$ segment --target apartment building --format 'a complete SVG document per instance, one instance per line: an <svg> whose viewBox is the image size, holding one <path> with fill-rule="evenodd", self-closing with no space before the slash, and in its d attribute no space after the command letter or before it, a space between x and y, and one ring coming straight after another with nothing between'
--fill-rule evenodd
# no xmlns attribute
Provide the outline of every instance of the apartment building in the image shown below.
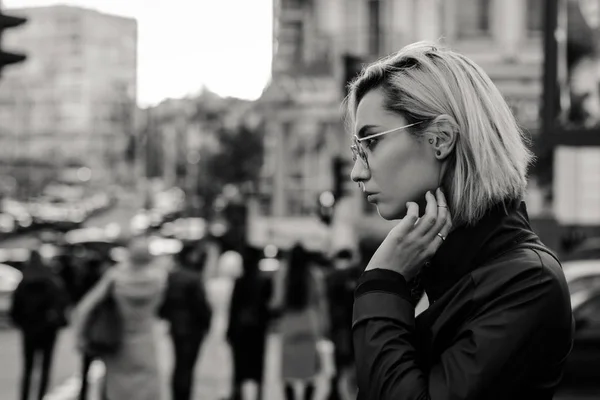
<svg viewBox="0 0 600 400"><path fill-rule="evenodd" d="M26 52L28 57L25 63L5 71L0 92L0 137L4 160L14 157L52 159L58 167L64 162L79 161L93 168L95 176L108 175L122 157L129 135L133 133L133 117L136 105L137 77L137 22L133 19L111 15L78 7L59 5L55 6L26 8L6 10L12 14L27 17L28 23L6 34L5 45Z"/></svg>
<svg viewBox="0 0 600 400"><path fill-rule="evenodd" d="M521 125L535 133L538 126L538 115L541 102L543 49L542 36L543 0L274 0L274 31L273 78L258 104L266 118L265 161L260 212L271 217L314 220L313 212L319 193L332 187L332 160L336 157L350 158L349 139L343 128L340 109L345 83L344 56L352 56L369 62L419 40L439 41L471 57L487 71L505 96ZM349 224L364 235L383 234L390 226L374 215L374 207L365 204L355 188L352 195L338 203L333 226L341 224L338 232L347 231Z"/></svg>

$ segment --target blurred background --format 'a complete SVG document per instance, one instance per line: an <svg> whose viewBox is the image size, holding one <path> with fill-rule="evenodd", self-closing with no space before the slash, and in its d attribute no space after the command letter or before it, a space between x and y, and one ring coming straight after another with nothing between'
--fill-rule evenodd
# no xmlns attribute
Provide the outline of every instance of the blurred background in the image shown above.
<svg viewBox="0 0 600 400"><path fill-rule="evenodd" d="M216 244L218 254L234 251L258 261L261 273L272 277L290 246L300 242L320 265L349 249L357 260L368 258L392 226L381 219L350 180L351 160L350 137L342 125L340 104L346 93L346 85L366 64L417 40L437 40L477 61L497 84L532 143L538 162L531 168L527 205L532 224L542 240L562 257L577 311L586 321L570 366L574 383L564 389L563 398L600 398L600 0L223 0L215 1L117 0L44 1L6 0L0 3L0 312L6 326L0 332L0 398L17 398L20 358L19 339L6 316L30 250L39 250L62 278L74 286L91 252L117 263L129 236L143 232L152 238L152 255L169 257L191 242ZM202 349L200 364L221 366L196 368L196 392L203 400L229 397L231 360L216 348L224 345L223 328ZM67 328L58 342L49 399L77 398L80 364ZM227 325L230 294L238 273L215 262L206 279L207 292L221 326ZM264 398L281 399L278 367L281 346L275 327L267 339ZM100 381L103 367L95 366L89 375Z"/></svg>

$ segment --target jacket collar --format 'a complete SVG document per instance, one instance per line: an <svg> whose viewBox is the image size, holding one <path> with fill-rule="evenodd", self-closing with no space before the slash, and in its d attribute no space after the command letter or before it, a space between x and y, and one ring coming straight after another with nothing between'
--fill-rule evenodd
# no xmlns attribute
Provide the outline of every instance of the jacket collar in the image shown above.
<svg viewBox="0 0 600 400"><path fill-rule="evenodd" d="M530 225L525 203L520 200L509 202L502 202L491 208L479 222L472 226L461 226L450 233L427 267L423 270L422 281L430 302L435 302L440 297L465 275L490 260L500 255L520 243L538 240Z"/></svg>

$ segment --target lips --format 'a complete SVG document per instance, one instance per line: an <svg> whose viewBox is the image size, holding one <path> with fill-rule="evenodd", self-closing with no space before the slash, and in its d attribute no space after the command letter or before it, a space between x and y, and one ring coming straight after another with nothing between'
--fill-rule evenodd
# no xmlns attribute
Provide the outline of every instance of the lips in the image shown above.
<svg viewBox="0 0 600 400"><path fill-rule="evenodd" d="M367 199L367 201L372 202L376 201L377 193L369 192L365 192L365 195Z"/></svg>

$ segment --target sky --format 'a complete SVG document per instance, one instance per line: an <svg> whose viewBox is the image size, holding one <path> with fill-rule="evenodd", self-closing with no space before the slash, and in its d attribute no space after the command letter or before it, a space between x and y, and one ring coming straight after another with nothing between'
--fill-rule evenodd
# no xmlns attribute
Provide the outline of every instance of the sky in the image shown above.
<svg viewBox="0 0 600 400"><path fill-rule="evenodd" d="M272 0L55 0L2 0L4 8L11 8L63 4L76 5L95 9L103 12L136 18L138 22L138 103L143 106L155 104L166 98L175 98L199 92L204 86L220 95L252 100L259 97L270 76L272 48Z"/></svg>

